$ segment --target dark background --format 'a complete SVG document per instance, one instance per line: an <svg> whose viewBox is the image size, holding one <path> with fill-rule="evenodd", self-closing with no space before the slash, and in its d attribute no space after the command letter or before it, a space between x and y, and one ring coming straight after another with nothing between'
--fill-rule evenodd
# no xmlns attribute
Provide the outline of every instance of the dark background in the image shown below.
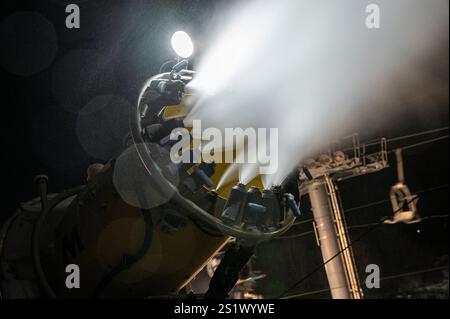
<svg viewBox="0 0 450 319"><path fill-rule="evenodd" d="M123 113L134 102L145 79L158 73L161 64L174 57L170 45L170 37L174 31L182 29L191 34L196 45L196 54L192 60L192 67L200 56L209 31L208 25L222 16L223 9L230 1L191 0L155 1L143 0L121 1L92 0L88 1L18 1L2 0L1 21L1 125L2 205L0 223L15 210L19 203L36 196L32 180L37 173L48 174L50 191L55 192L84 182L86 167L91 163L104 161L115 153L120 138L126 129ZM424 270L447 265L447 271L436 271L384 280L379 291L365 291L371 297L419 296L425 297L448 296L448 218L439 218L412 225L382 226L355 245L354 249L360 274L364 274L365 265L373 263L380 265L382 277ZM410 114L405 112L394 125L389 125L369 137L392 137L448 126L448 42L443 45L421 62L414 89L399 87L399 97L394 101L388 101L394 108L397 104L426 105L426 112ZM259 289L267 296L277 295L321 263L320 253L313 235L287 240L277 240L260 246L257 255L257 267L269 275L259 283ZM419 208L421 216L448 215L448 139L405 151L404 156L406 181L413 192L438 188L420 195ZM339 184L344 209L388 199L390 186L396 183L395 160L390 155L391 168L376 174L360 177ZM83 146L77 134L77 121L81 110L98 95L112 97L94 102L94 110L100 104L99 124L109 128L100 139L106 141L104 146L96 149L96 143ZM389 202L347 213L347 225L376 222L381 217L393 213ZM326 280L322 269L290 292L306 293L326 288ZM67 29L65 25L65 6L69 3L78 3L81 11L81 29ZM39 13L51 23L50 28L39 21L7 20L16 11L30 11ZM404 140L388 147L392 148L413 143L449 133L445 131L419 138ZM436 292L420 293L420 289L437 283L444 286ZM312 230L311 223L291 229L288 235ZM303 203L304 219L311 218L306 198ZM364 228L349 231L352 238L364 232ZM328 292L308 295L308 297L328 297ZM38 72L32 72L43 64L47 66ZM108 113L114 113L113 120L108 120Z"/></svg>

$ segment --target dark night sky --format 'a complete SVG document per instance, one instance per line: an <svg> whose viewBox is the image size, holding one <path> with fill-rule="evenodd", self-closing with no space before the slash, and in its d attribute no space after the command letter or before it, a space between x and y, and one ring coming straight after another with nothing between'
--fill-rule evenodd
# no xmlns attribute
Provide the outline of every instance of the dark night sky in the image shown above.
<svg viewBox="0 0 450 319"><path fill-rule="evenodd" d="M3 169L1 222L12 213L19 203L35 196L32 180L37 173L48 174L50 191L56 192L83 182L87 165L100 160L85 152L77 136L77 119L79 111L95 97L101 95L121 97L114 107L127 107L136 100L140 88L145 79L157 73L161 64L173 56L169 40L174 30L183 29L192 34L200 56L208 31L208 23L221 17L221 8L227 1L192 0L156 1L144 0L122 1L71 1L67 0L21 1L2 0L1 8L1 62L0 72L2 80L1 125L1 162ZM361 273L364 264L377 263L383 266L384 275L389 275L428 268L448 263L448 219L436 219L412 226L400 225L381 228L356 245L355 252ZM411 77L416 91L403 90L399 83L399 100L386 102L393 104L421 103L428 105L427 112L402 115L403 121L386 127L371 137L382 136L393 137L448 125L448 42L422 62L418 72ZM269 293L280 291L294 280L300 278L321 261L313 235L302 240L275 241L261 246L258 264L270 275L261 282L263 289ZM406 179L413 192L448 184L448 139L404 152ZM391 168L377 174L362 177L339 184L344 208L349 208L388 198L390 186L396 182L395 161L391 155ZM448 213L448 188L421 195L419 209L422 216ZM392 212L389 203L350 213L347 221L349 225L373 222ZM66 3L80 3L82 29L70 30L64 27ZM15 12L24 10L38 12L50 22L50 27L41 21L31 25L19 19L5 24L6 18ZM103 158L113 155L117 141L125 129L119 117L107 125L118 128L110 142L98 155ZM324 288L323 272L319 273L299 288L298 292ZM41 71L29 76L17 75L44 65L48 65ZM405 140L405 144L414 143L421 139ZM358 236L361 230L351 231L351 236ZM309 224L302 228L306 232L312 228ZM311 218L307 210L304 218ZM402 146L402 142L392 146Z"/></svg>

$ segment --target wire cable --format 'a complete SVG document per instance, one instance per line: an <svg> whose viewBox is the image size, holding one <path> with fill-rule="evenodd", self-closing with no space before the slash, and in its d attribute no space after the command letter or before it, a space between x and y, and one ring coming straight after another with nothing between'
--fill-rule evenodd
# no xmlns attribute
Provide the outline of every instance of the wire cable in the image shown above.
<svg viewBox="0 0 450 319"><path fill-rule="evenodd" d="M306 236L312 234L314 234L314 231L310 231L299 234L285 236L281 236L275 239L281 240L282 239L294 239ZM351 225L347 227L348 230L369 227L377 225L379 223L374 222L372 223L371 223ZM443 214L441 215L432 215L423 217L422 216L420 221L428 220L430 219L449 218L450 214ZM330 229L326 229L324 230L328 230Z"/></svg>
<svg viewBox="0 0 450 319"><path fill-rule="evenodd" d="M355 211L370 207L379 205L381 204L390 202L390 199L384 199L386 200L381 200L373 202L359 206L353 207L346 209L344 209L344 213L352 212ZM423 190L422 190L415 192L415 195L418 195L438 190L448 188L449 184L443 184L438 186Z"/></svg>
<svg viewBox="0 0 450 319"><path fill-rule="evenodd" d="M447 127L443 127L429 130L415 133L410 134L396 137L387 139L385 140L389 143L390 142L394 142L402 140L408 139L425 135L427 135L440 132L442 131L449 130L449 126L445 126ZM372 143L363 144L366 146L371 146L379 144L379 142L370 142Z"/></svg>
<svg viewBox="0 0 450 319"><path fill-rule="evenodd" d="M329 259L315 268L309 273L303 277L276 298L281 298L287 293L296 287L311 276L324 267L335 258L342 254L345 250L349 249L352 245L360 240L370 233L374 230L381 225L385 225L383 221L379 221L381 222L369 224L370 228L354 240L349 243L346 247L342 249L337 253ZM398 147L404 150L410 149L431 143L445 139L449 139L449 135L445 135L437 138L432 139L401 147ZM433 130L421 132L390 139L390 141L397 141L403 139L414 137L421 135L429 134L448 129L448 127ZM416 200L416 195L411 200L404 204L408 205ZM278 237L282 239L293 238L292 236L285 236L283 237ZM393 214L397 213L403 209L403 206L397 210L393 212ZM295 237L299 237L304 236L311 233L312 232L305 233ZM376 202L376 204L387 202L387 199L382 201ZM309 221L302 221L296 224L305 223ZM361 209L361 207L356 207L352 210ZM392 153L392 150L387 153ZM349 211L348 209L343 212ZM369 225L363 225L366 227ZM368 206L364 205L366 207Z"/></svg>
<svg viewBox="0 0 450 319"><path fill-rule="evenodd" d="M342 249L326 261L315 268L309 273L303 277L298 281L291 286L284 292L275 298L277 299L282 297L287 293L293 289L324 267L335 258L339 256L345 251L362 239L381 225L383 225L384 221L382 220L376 224L363 233L354 240L350 242L347 246ZM416 200L416 199L415 195L412 199L405 203L405 205L407 205L411 203ZM393 212L393 214L397 213L403 209L403 207L400 207L400 208Z"/></svg>
<svg viewBox="0 0 450 319"><path fill-rule="evenodd" d="M417 147L431 143L442 140L450 138L449 137L449 135L445 135L434 139L424 141L402 147L403 150L405 150Z"/></svg>
<svg viewBox="0 0 450 319"><path fill-rule="evenodd" d="M352 212L366 208L386 203L390 203L390 199L383 199L385 200L381 200L358 206L353 207L346 209L344 209L344 214L347 213ZM445 189L449 187L449 184L443 184L438 186L422 190L415 192L416 195L418 195L442 189ZM293 226L295 226L309 223L315 221L313 220L315 219L311 218L310 219L302 220L294 223Z"/></svg>
<svg viewBox="0 0 450 319"><path fill-rule="evenodd" d="M380 278L380 281L382 281L399 278L412 276L419 275L425 273L440 271L448 269L448 266L439 266L441 267L437 267L420 270L416 271L403 273L387 276ZM303 293L291 295L280 298L281 299L292 299L306 296L313 295L325 292L331 291L331 289L329 288L324 288L326 289L322 289ZM337 288L344 288L342 287L334 287ZM363 284L363 282L360 283Z"/></svg>
<svg viewBox="0 0 450 319"><path fill-rule="evenodd" d="M390 143L413 138L436 133L441 132L447 130L449 130L449 126L445 126L447 127L443 127L435 129L419 132L401 136L396 137L387 139L386 140L387 143ZM366 143L361 143L362 146L363 144L365 148L373 146L381 144L380 143L381 138L374 141L372 143L372 140ZM353 150L355 148L353 147L348 147L341 150L345 152ZM448 138L448 135L444 135L446 136L439 137L437 140Z"/></svg>

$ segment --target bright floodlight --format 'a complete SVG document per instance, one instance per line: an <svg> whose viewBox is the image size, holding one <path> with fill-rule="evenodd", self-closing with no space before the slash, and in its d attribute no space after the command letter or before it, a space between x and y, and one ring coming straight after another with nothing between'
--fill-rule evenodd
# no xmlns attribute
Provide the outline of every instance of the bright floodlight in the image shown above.
<svg viewBox="0 0 450 319"><path fill-rule="evenodd" d="M194 50L193 42L192 41L190 37L186 32L182 31L178 31L173 34L171 41L172 45L172 46L177 55L182 58L189 58L192 54Z"/></svg>

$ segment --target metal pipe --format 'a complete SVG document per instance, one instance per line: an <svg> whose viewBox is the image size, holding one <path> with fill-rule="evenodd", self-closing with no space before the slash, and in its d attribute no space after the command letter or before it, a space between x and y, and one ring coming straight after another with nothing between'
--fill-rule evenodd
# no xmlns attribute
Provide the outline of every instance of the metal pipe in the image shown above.
<svg viewBox="0 0 450 319"><path fill-rule="evenodd" d="M396 148L395 153L397 164L397 170L398 182L399 184L403 184L404 182L404 168L402 155L402 151L401 149L397 149Z"/></svg>
<svg viewBox="0 0 450 319"><path fill-rule="evenodd" d="M308 190L320 245L323 261L326 262L340 252L340 248L334 224L333 215L333 211L329 201L329 197L327 191L327 185L325 180L322 178L312 182L309 186ZM328 262L325 266L326 272L331 293L333 299L351 299L350 291L347 278L345 272L345 266L341 255Z"/></svg>

